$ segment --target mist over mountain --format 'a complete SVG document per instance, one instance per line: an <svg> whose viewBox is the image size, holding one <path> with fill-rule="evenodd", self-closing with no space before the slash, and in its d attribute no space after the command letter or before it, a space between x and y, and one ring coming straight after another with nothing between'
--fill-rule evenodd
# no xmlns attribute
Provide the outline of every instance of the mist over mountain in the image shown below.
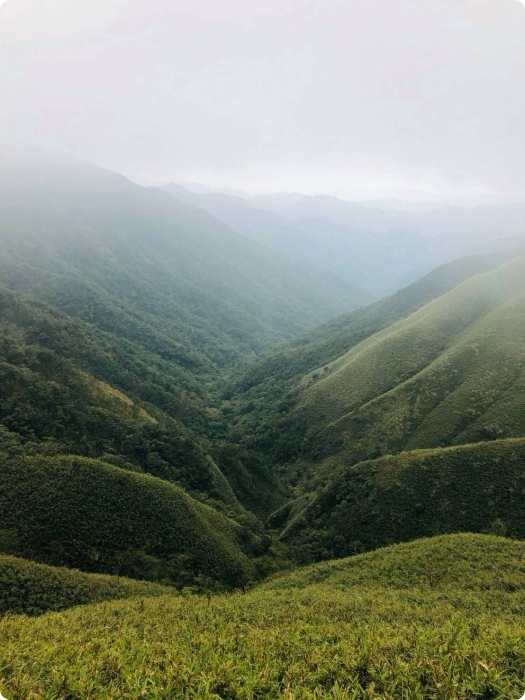
<svg viewBox="0 0 525 700"><path fill-rule="evenodd" d="M322 192L356 200L375 198L480 202L495 196L507 201L525 199L525 172L522 156L524 131L525 9L519 0L360 0L331 4L310 0L287 0L243 3L233 0L214 5L207 0L192 2L157 0L114 0L110 3L77 3L74 8L61 0L8 0L0 10L0 88L4 97L0 126L1 142L13 146L36 146L79 156L128 175L156 181L202 181L242 190Z"/></svg>
<svg viewBox="0 0 525 700"><path fill-rule="evenodd" d="M89 0L0 0L0 675L0 697L12 700L206 699L237 700L483 700L521 697L524 677L525 547L525 0L252 0Z"/></svg>
<svg viewBox="0 0 525 700"><path fill-rule="evenodd" d="M517 251L525 249L525 204L515 204L467 208L437 207L424 207L422 211L412 211L403 206L396 208L365 206L326 196L313 197L296 194L280 194L252 197L216 192L196 192L172 183L162 188L180 200L201 207L241 234L306 261L314 262L343 280L353 282L377 298L393 293L441 264L463 256L501 250Z"/></svg>

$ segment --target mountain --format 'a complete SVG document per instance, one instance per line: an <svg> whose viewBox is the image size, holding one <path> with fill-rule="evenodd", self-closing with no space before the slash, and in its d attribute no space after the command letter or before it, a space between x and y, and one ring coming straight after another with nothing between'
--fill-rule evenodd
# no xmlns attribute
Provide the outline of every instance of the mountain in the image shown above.
<svg viewBox="0 0 525 700"><path fill-rule="evenodd" d="M281 537L294 548L296 558L303 563L345 556L400 542L447 533L466 532L483 532L509 536L521 540L525 538L525 512L522 495L525 487L525 439L519 438L437 449L405 451L352 466L344 464L332 470L327 485L319 490L310 502L291 517Z"/></svg>
<svg viewBox="0 0 525 700"><path fill-rule="evenodd" d="M448 293L429 303L411 315L363 341L322 369L321 376L311 374L303 379L303 394L296 412L311 428L316 451L329 454L345 443L345 453L355 461L402 450L475 442L490 439L525 435L524 403L525 303L525 256L518 256L491 272L470 278Z"/></svg>
<svg viewBox="0 0 525 700"><path fill-rule="evenodd" d="M493 270L513 256L503 254L467 257L444 265L391 296L356 311L333 320L301 336L264 353L261 357L233 373L224 391L229 402L228 411L234 437L268 454L274 461L282 463L299 453L308 429L315 430L316 422L308 423L302 422L303 411L296 425L297 408L305 396L303 377L309 376L311 382L324 376L325 368L365 340L386 329L402 319L406 319L423 306L449 292L471 277Z"/></svg>
<svg viewBox="0 0 525 700"><path fill-rule="evenodd" d="M196 574L230 585L239 585L250 578L249 564L246 553L256 554L257 541L248 530L212 508L198 503L179 487L148 475L139 474L96 460L73 456L28 456L1 459L0 466L0 507L3 513L3 532L9 543L12 554L56 566L68 566L88 571L129 576L154 580L167 580L182 586L192 583Z"/></svg>
<svg viewBox="0 0 525 700"><path fill-rule="evenodd" d="M440 517L455 501L438 479L446 465L453 490L476 472L471 502L481 503L500 463L517 464L510 439L525 437L523 357L525 257L503 252L473 256L448 263L391 296L313 327L318 319L331 317L339 305L349 310L365 297L334 276L297 261L226 226L211 215L160 190L142 188L115 174L69 160L6 160L0 176L0 328L0 380L0 506L4 514L0 537L0 552L51 566L159 581L180 587L236 588L290 563L344 555L398 541L462 529L520 534L519 507L515 521L504 515L514 502L506 480L481 518L457 501L462 518ZM406 491L383 493L381 478L391 470L404 474ZM386 503L379 534L366 517ZM206 194L238 211L243 206L230 195ZM419 493L435 493L435 509ZM417 471L425 462L427 482Z"/></svg>
<svg viewBox="0 0 525 700"><path fill-rule="evenodd" d="M231 438L263 454L288 489L288 501L269 517L268 523L280 540L291 546L295 557L302 562L340 556L414 538L459 530L505 532L522 538L524 517L515 495L521 493L522 439L525 435L525 325L525 257L486 256L465 259L443 267L390 298L335 321L272 352L238 374L227 390Z"/></svg>
<svg viewBox="0 0 525 700"><path fill-rule="evenodd" d="M201 207L244 236L309 262L314 262L344 280L350 280L377 298L390 294L416 280L439 265L463 256L506 250L523 250L525 245L525 205L520 204L472 208L450 207L433 207L412 211L384 203L377 206L348 202L331 197L278 194L253 197L237 196L221 192L191 191L182 186L173 184L162 188L180 200Z"/></svg>
<svg viewBox="0 0 525 700"><path fill-rule="evenodd" d="M154 188L141 188L122 177L87 164L65 160L3 158L0 171L0 238L3 248L0 281L15 289L35 294L69 314L157 350L192 372L209 373L238 361L243 354L256 351L362 303L358 292L327 274L248 241L202 211L183 204Z"/></svg>
<svg viewBox="0 0 525 700"><path fill-rule="evenodd" d="M68 525L50 542L16 545L12 552L50 563L113 573L124 551L135 552L132 575L147 576L152 569L178 583L203 575L232 583L229 560L248 561L236 543L213 544L219 530L238 527L230 518L241 522L246 541L261 536L261 524L252 511L266 513L282 501L274 476L259 458L223 445L225 432L215 385L228 369L279 341L360 304L364 297L350 286L321 271L243 238L202 210L184 204L154 188L141 188L123 177L81 162L45 157L18 157L2 154L0 166L0 328L0 372L3 396L0 405L0 446L2 468L21 461L29 468L28 483L40 460L63 464L69 459L86 458L103 483L109 469L120 469L122 484L142 473L159 478L187 506L171 510L171 526L180 530L189 513L216 513L217 522L206 517L195 530L200 533L188 552L172 542L159 558L149 552L147 543L123 537L119 544L87 543L86 531L68 544ZM28 522L12 521L7 540L18 542ZM186 568L180 563L166 574L166 560L179 555L188 559ZM65 481L55 496L63 500L66 516L75 520L67 505ZM204 562L207 547L220 551L212 568ZM15 498L15 481L4 483L6 503ZM151 556L165 563L151 568Z"/></svg>

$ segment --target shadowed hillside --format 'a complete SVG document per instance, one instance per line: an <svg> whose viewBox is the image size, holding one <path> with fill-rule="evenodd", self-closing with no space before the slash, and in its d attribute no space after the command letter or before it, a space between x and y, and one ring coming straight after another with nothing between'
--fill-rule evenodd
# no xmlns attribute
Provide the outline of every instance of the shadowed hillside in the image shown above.
<svg viewBox="0 0 525 700"><path fill-rule="evenodd" d="M0 458L0 505L4 538L13 554L57 566L69 566L89 571L130 576L155 580L166 579L178 585L189 585L200 575L230 586L240 585L251 576L246 554L257 554L259 542L250 532L216 511L195 501L180 488L147 475L136 474L102 462L78 457L25 457Z"/></svg>
<svg viewBox="0 0 525 700"><path fill-rule="evenodd" d="M293 516L281 537L293 546L298 560L305 561L342 557L394 543L446 533L463 532L489 532L525 539L525 508L523 497L525 486L525 439L520 438L449 448L410 451L351 466L333 461L317 468L323 469L329 484L318 491L309 504Z"/></svg>

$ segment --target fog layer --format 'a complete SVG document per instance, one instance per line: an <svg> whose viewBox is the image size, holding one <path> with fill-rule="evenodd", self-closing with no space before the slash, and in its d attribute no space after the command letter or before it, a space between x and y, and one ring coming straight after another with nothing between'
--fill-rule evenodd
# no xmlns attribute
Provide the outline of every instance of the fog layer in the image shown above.
<svg viewBox="0 0 525 700"><path fill-rule="evenodd" d="M209 0L75 0L9 0L0 8L0 138L4 146L36 146L80 156L146 181L193 179L258 191L285 189L330 193L348 197L387 196L454 199L463 196L525 198L525 7L517 0L303 0L226 0L220 3Z"/></svg>

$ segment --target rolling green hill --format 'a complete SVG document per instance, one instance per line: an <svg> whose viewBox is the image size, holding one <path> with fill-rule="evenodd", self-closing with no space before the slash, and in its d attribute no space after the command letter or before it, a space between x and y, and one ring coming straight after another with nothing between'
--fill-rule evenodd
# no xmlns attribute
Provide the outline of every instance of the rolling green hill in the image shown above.
<svg viewBox="0 0 525 700"><path fill-rule="evenodd" d="M438 589L449 588L466 591L504 590L512 592L525 589L525 542L492 535L459 533L451 535L435 536L383 547L375 551L299 568L279 575L261 585L261 590L297 590L316 584L347 590L353 586L367 586L400 589L417 587Z"/></svg>
<svg viewBox="0 0 525 700"><path fill-rule="evenodd" d="M88 697L94 700L153 698L331 698L335 700L406 700L465 700L519 697L523 690L525 583L525 544L488 536L459 535L420 541L337 562L326 563L288 574L243 595L162 597L90 605L37 618L9 617L0 621L0 661L1 691L11 700Z"/></svg>
<svg viewBox="0 0 525 700"><path fill-rule="evenodd" d="M324 471L328 484L317 492L306 506L298 505L298 511L291 516L281 538L293 546L296 557L303 562L346 556L394 543L447 533L464 532L489 532L525 539L525 438L519 438L439 449L404 452L351 466L337 465L333 459L317 468Z"/></svg>
<svg viewBox="0 0 525 700"><path fill-rule="evenodd" d="M228 586L241 585L252 577L248 556L260 553L261 543L249 531L215 510L194 500L179 487L148 475L137 474L96 460L71 456L22 456L0 458L0 508L2 512L3 548L16 555L57 566L68 566L88 571L159 580L164 579L180 586L192 584L200 575Z"/></svg>
<svg viewBox="0 0 525 700"><path fill-rule="evenodd" d="M0 286L0 325L3 332L0 341L0 375L2 382L2 401L0 405L0 450L13 454L38 451L76 454L104 459L129 469L148 472L179 484L198 497L212 499L229 508L239 509L239 504L228 482L208 453L209 444L201 435L206 432L212 433L212 426L218 422L209 412L204 393L195 380L186 383L173 364L136 344L100 330Z"/></svg>
<svg viewBox="0 0 525 700"><path fill-rule="evenodd" d="M0 617L7 613L12 614L38 615L51 610L56 611L76 606L116 599L165 595L172 593L173 589L155 584L96 574L88 574L64 568L51 567L10 556L0 555Z"/></svg>

